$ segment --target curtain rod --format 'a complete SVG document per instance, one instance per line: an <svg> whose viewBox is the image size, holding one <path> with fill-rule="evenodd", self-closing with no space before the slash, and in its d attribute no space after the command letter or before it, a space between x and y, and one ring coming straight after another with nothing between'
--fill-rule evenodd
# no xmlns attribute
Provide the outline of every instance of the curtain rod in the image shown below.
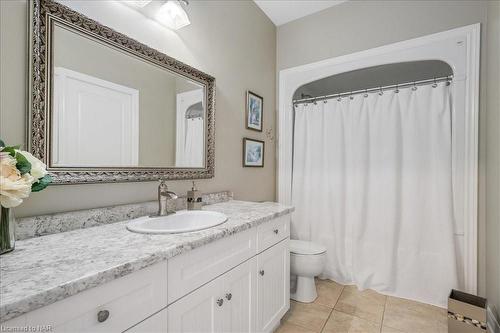
<svg viewBox="0 0 500 333"><path fill-rule="evenodd" d="M318 101L337 97L350 96L363 93L377 92L377 91L381 92L386 90L403 88L424 85L431 83L436 83L445 81L449 83L453 79L453 75L449 75L451 76L447 76L430 79L423 80L391 85L359 90L348 92L332 94L315 97L306 98L293 100L293 105L299 104Z"/></svg>

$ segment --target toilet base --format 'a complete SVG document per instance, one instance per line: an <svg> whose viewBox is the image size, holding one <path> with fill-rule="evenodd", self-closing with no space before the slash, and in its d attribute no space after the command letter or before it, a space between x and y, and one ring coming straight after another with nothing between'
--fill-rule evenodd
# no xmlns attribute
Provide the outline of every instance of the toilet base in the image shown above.
<svg viewBox="0 0 500 333"><path fill-rule="evenodd" d="M297 276L295 292L291 293L290 296L291 299L299 302L308 303L313 302L317 298L317 294L315 282L314 277L309 277Z"/></svg>

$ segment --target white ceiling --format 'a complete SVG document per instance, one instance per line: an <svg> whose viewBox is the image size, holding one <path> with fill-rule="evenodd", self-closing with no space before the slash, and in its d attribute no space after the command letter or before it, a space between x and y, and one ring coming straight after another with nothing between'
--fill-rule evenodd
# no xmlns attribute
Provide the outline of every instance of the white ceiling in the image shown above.
<svg viewBox="0 0 500 333"><path fill-rule="evenodd" d="M272 21L277 26L281 25L294 20L311 14L344 2L348 0L253 0L265 13Z"/></svg>

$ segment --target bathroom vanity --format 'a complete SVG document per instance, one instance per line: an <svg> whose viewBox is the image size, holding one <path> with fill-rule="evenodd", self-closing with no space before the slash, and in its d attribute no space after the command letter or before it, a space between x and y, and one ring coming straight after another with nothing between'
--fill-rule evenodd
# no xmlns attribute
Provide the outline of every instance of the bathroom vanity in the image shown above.
<svg viewBox="0 0 500 333"><path fill-rule="evenodd" d="M197 232L165 235L136 234L125 229L127 221L19 241L16 251L2 257L2 274L0 311L4 327L35 326L48 327L57 332L268 332L276 327L289 307L289 228L291 208L275 203L255 203L230 200L226 202L205 206L204 210L221 212L228 216L228 221L218 226Z"/></svg>
<svg viewBox="0 0 500 333"><path fill-rule="evenodd" d="M203 230L174 234L140 234L127 230L128 220L157 213L168 215L171 211L167 206L167 187L162 184L159 193L160 200L164 192L165 204L158 209L157 202L55 214L33 218L26 223L18 220L16 250L0 257L0 331L116 332L268 332L274 329L289 307L289 219L293 208L270 202L259 203L230 200L205 206L203 210L224 213L228 218L226 222ZM215 169L215 78L52 0L32 0L30 4L30 87L28 145L32 154L46 164L55 184L73 184L213 178ZM190 208L198 208L201 204L193 187ZM194 230L181 220L178 213L176 230Z"/></svg>

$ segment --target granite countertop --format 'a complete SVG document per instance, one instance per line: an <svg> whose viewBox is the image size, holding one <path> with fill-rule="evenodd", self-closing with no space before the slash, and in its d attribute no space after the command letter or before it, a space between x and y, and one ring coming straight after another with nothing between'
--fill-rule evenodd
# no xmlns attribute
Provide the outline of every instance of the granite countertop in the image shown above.
<svg viewBox="0 0 500 333"><path fill-rule="evenodd" d="M242 231L293 211L291 207L272 202L259 203L231 200L226 202L205 206L204 210L221 212L228 216L228 221L221 225L201 231L180 234L158 235L150 235L133 233L125 229L126 221L23 240L16 242L16 251L0 256L0 317L2 322L73 295L85 290L102 284L214 241Z"/></svg>

